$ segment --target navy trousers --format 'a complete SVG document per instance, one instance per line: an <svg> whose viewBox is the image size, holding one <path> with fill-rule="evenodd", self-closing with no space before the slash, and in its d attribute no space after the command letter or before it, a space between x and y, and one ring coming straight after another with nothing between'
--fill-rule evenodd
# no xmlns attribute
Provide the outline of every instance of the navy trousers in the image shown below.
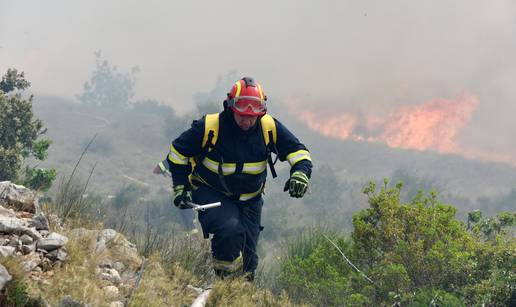
<svg viewBox="0 0 516 307"><path fill-rule="evenodd" d="M263 204L263 200L261 197L244 203L232 200L223 194L205 186L200 186L197 190L193 191L193 201L198 204L204 204L216 202L221 202L221 206L216 208L208 209L203 212L199 210L198 217L204 233L213 235L211 242L212 255L214 259L225 261L234 261L242 252L243 258L243 271L252 273L256 270L258 263L258 256L256 250L258 240L261 229L261 213Z"/></svg>

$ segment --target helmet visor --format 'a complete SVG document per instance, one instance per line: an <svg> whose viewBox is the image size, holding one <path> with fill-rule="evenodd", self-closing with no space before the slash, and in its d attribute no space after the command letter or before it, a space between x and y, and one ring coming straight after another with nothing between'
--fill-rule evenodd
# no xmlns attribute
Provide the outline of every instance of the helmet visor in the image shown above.
<svg viewBox="0 0 516 307"><path fill-rule="evenodd" d="M249 113L249 111L257 115L261 115L267 111L266 101L253 96L240 96L233 99L231 105L237 112L244 113Z"/></svg>

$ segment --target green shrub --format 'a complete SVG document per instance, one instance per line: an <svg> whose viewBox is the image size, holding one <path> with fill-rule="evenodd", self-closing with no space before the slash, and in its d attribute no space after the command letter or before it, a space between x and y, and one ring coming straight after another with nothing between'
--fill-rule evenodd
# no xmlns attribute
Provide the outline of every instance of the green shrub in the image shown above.
<svg viewBox="0 0 516 307"><path fill-rule="evenodd" d="M287 291L292 299L298 302L308 303L327 306L342 305L347 302L346 296L352 294L351 289L350 281L348 277L350 273L350 268L345 261L337 249L327 240L325 236L331 239L345 253L349 251L350 243L345 237L330 233L327 234L321 230L312 229L300 235L289 244L286 257L281 262L281 271L279 277L279 286Z"/></svg>
<svg viewBox="0 0 516 307"><path fill-rule="evenodd" d="M18 280L12 280L8 285L5 290L5 300L3 304L0 299L0 305L5 306L28 307L41 307L45 306L44 302L38 298L34 298L29 295L27 291L27 286L25 282Z"/></svg>
<svg viewBox="0 0 516 307"><path fill-rule="evenodd" d="M36 190L47 191L51 186L57 175L56 169L45 169L43 168L39 169L26 167L25 177L23 181L23 185L29 188Z"/></svg>
<svg viewBox="0 0 516 307"><path fill-rule="evenodd" d="M354 229L350 241L334 233L331 237L355 266L365 274L358 273L326 238L323 232L313 231L301 236L290 244L279 275L282 287L297 301L306 301L316 305L387 306L401 305L418 306L449 306L480 305L505 306L516 305L516 238L510 234L515 222L515 213L502 212L493 218L483 218L481 212L474 212L469 215L468 226L456 218L456 207L440 203L435 192L430 192L428 196L420 192L408 203L402 203L400 198L402 183L390 188L386 179L383 187L377 191L375 183L370 183L364 190L369 202L369 207L355 214L353 218Z"/></svg>
<svg viewBox="0 0 516 307"><path fill-rule="evenodd" d="M42 170L26 166L27 167L23 168L24 162L30 157L40 160L46 160L48 148L51 144L51 140L39 138L47 131L45 130L42 121L34 117L32 107L33 95L26 98L22 96L21 92L29 87L30 83L25 79L24 72L20 73L15 69L8 69L7 73L3 76L0 82L0 181L8 180L13 182L22 183L19 179L24 177L28 184L33 188L47 190L55 177L55 170ZM25 170L25 174L22 173L21 170Z"/></svg>

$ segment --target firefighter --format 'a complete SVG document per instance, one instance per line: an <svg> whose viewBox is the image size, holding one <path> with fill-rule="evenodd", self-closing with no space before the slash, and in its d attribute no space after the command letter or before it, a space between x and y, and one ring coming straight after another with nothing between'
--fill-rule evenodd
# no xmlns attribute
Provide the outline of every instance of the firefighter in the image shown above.
<svg viewBox="0 0 516 307"><path fill-rule="evenodd" d="M306 147L282 124L267 113L267 99L259 83L255 82L253 78L245 77L235 83L223 104L224 109L221 113L205 115L202 119L193 121L192 126L172 142L167 160L172 176L174 203L178 208L190 208L189 203L206 204L220 201L222 206L197 213L205 238L212 234L211 247L215 274L221 278L242 271L249 280L253 279L258 263L256 249L261 226L262 199L267 173L268 164L272 175L276 178L272 153L281 161L288 161L290 165L290 176L283 189L289 192L291 197L302 198L307 191L312 168L311 156Z"/></svg>

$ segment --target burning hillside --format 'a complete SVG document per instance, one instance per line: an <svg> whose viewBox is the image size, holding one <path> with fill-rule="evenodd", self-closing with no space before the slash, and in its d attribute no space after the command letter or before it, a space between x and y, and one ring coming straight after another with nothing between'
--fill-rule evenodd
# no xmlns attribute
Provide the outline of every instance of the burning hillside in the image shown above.
<svg viewBox="0 0 516 307"><path fill-rule="evenodd" d="M514 160L510 156L496 155L465 147L459 143L458 138L459 134L468 124L479 102L474 95L463 93L452 99L435 99L416 106L407 106L401 107L382 117L355 114L351 113L329 114L324 114L311 111L304 111L299 113L299 117L311 129L326 136L344 140L349 139L358 141L381 142L393 148L434 151L442 153L458 154L467 157L515 164Z"/></svg>

